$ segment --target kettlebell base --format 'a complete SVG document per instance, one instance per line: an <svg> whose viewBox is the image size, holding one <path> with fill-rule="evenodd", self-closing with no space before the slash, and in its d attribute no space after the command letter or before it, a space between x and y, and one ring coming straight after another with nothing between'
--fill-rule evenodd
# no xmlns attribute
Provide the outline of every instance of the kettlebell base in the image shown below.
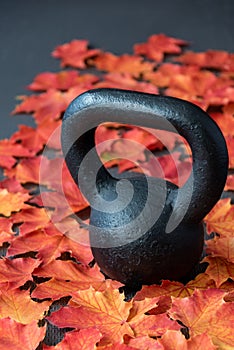
<svg viewBox="0 0 234 350"><path fill-rule="evenodd" d="M170 234L154 232L154 238L152 238L152 232L148 232L140 239L123 246L111 248L99 248L91 247L95 260L105 275L112 279L117 280L130 288L139 288L140 285L160 284L162 280L169 280L180 281L188 276L199 261L203 252L204 240L204 234L203 223L198 226L196 223L194 230L191 224L187 225L183 224L183 228L179 227ZM155 249L149 250L150 245L152 248L152 242L155 242Z"/></svg>

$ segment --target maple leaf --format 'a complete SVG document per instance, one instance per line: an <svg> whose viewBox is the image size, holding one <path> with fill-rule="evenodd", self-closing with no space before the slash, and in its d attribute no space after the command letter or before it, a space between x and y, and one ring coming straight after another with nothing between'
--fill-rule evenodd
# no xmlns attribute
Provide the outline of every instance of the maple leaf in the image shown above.
<svg viewBox="0 0 234 350"><path fill-rule="evenodd" d="M80 94L89 89L84 86L74 86L76 87L71 87L68 91L64 92L59 91L55 89L50 89L38 95L22 96L20 97L21 103L17 105L13 111L13 114L22 113L32 113L38 125L46 120L57 120L65 110L71 101Z"/></svg>
<svg viewBox="0 0 234 350"><path fill-rule="evenodd" d="M90 328L86 329L83 329L78 331L68 332L66 333L64 338L60 343L53 347L53 349L58 350L92 350L97 349L96 347L96 343L98 343L102 336L100 332L95 328ZM49 350L52 348L50 347L45 346L44 345L43 350Z"/></svg>
<svg viewBox="0 0 234 350"><path fill-rule="evenodd" d="M48 310L51 302L45 301L41 303L36 302L32 300L29 294L29 291L27 291L16 289L9 289L6 291L1 289L0 296L0 318L4 318L9 317L20 323L24 324L28 324L36 320L43 319L44 315Z"/></svg>
<svg viewBox="0 0 234 350"><path fill-rule="evenodd" d="M3 243L8 242L10 242L14 237L15 233L12 229L12 226L13 224L10 218L2 217L0 217L0 247Z"/></svg>
<svg viewBox="0 0 234 350"><path fill-rule="evenodd" d="M46 207L53 207L56 209L55 216L58 212L62 213L61 218L59 214L57 219L60 219L77 211L87 208L88 204L82 195L80 191L74 182L66 166L63 158L49 159L43 156L40 156L29 159L24 159L13 169L5 171L5 175L11 178L15 178L22 183L33 183L43 185L56 192L54 193L50 192L46 193L41 192L41 199L31 201L39 205L43 205Z"/></svg>
<svg viewBox="0 0 234 350"><path fill-rule="evenodd" d="M226 138L226 142L228 150L229 160L229 167L230 169L234 169L234 137L229 136L227 137Z"/></svg>
<svg viewBox="0 0 234 350"><path fill-rule="evenodd" d="M44 144L45 144L45 140L43 138L37 131L37 130L32 127L31 127L24 125L20 125L19 127L19 131L18 131L11 136L11 140L14 142L21 142L22 145L30 150L33 154L35 156L37 152L38 152L42 149Z"/></svg>
<svg viewBox="0 0 234 350"><path fill-rule="evenodd" d="M24 203L31 197L28 193L23 193L19 192L15 193L8 192L8 190L6 189L0 189L0 204L1 202L0 209L0 214L8 217L12 214L11 213L20 211L22 209L27 208L30 206Z"/></svg>
<svg viewBox="0 0 234 350"><path fill-rule="evenodd" d="M210 337L205 333L198 335L195 336L191 338L187 341L181 332L177 332L172 330L168 330L158 341L163 347L163 349L172 350L179 348L179 349L184 350L216 350L217 348L212 342Z"/></svg>
<svg viewBox="0 0 234 350"><path fill-rule="evenodd" d="M95 281L88 282L84 281L71 281L59 280L55 278L50 279L50 280L38 285L36 289L32 292L32 297L35 298L42 299L46 299L48 298L54 300L59 300L59 299L64 297L69 296L74 292L80 289L80 290L89 288L91 284L95 286ZM99 286L105 285L105 282L102 284L99 282L97 290L102 290L103 288Z"/></svg>
<svg viewBox="0 0 234 350"><path fill-rule="evenodd" d="M156 149L161 150L163 149L163 145L155 135L154 130L147 128L149 129L143 129L139 127L133 127L130 130L126 131L123 135L123 139L133 139L134 141L139 143L147 147L147 149L151 150L155 150Z"/></svg>
<svg viewBox="0 0 234 350"><path fill-rule="evenodd" d="M58 326L64 327L64 325L79 328L87 328L96 326L104 336L106 342L116 342L121 341L124 333L134 337L134 333L127 321L132 304L131 302L127 303L123 301L124 296L119 294L119 292L115 290L111 292L106 290L104 293L94 291L93 288L85 291L78 291L76 297L76 302L75 306L65 307L48 317L49 321ZM79 299L79 305L77 303Z"/></svg>
<svg viewBox="0 0 234 350"><path fill-rule="evenodd" d="M36 129L25 125L19 125L19 131L15 132L11 137L10 140L14 142L20 142L22 146L26 148L31 151L32 155L34 156L42 149L45 144L49 147L57 149L61 149L60 136L58 141L58 136L56 141L54 136L52 141L50 136L56 131L60 131L58 127L62 124L60 120L46 120L41 122Z"/></svg>
<svg viewBox="0 0 234 350"><path fill-rule="evenodd" d="M234 116L233 118L234 110L234 103L230 103L222 107L222 112L210 112L211 117L213 118L220 128L225 137L228 136L234 136L233 129L234 131Z"/></svg>
<svg viewBox="0 0 234 350"><path fill-rule="evenodd" d="M223 237L219 238L215 237L215 239L209 240L206 243L207 247L206 250L207 254L211 254L213 256L217 256L222 257L228 260L229 262L234 263L234 237Z"/></svg>
<svg viewBox="0 0 234 350"><path fill-rule="evenodd" d="M16 179L12 178L7 178L1 181L0 182L0 188L3 189L7 189L9 192L14 193L26 193L30 192L19 183Z"/></svg>
<svg viewBox="0 0 234 350"><path fill-rule="evenodd" d="M9 318L2 318L0 321L0 331L1 335L0 340L0 349L17 350L34 350L44 338L46 331L46 327L38 327L37 322L35 320L28 324L24 325L13 320Z"/></svg>
<svg viewBox="0 0 234 350"><path fill-rule="evenodd" d="M46 143L46 147L58 150L61 150L61 129L62 121L60 120L47 120L45 121L40 123L37 128L37 132L41 137L44 141L43 140L44 146Z"/></svg>
<svg viewBox="0 0 234 350"><path fill-rule="evenodd" d="M173 37L169 37L163 34L159 34L157 35L153 35L149 37L146 43L136 44L134 46L134 53L137 54L143 55L150 59L157 61L155 62L160 62L163 60L164 56L165 53L170 54L178 54L182 52L181 46L187 45L187 42L183 40L174 38Z"/></svg>
<svg viewBox="0 0 234 350"><path fill-rule="evenodd" d="M153 63L144 61L142 57L125 54L126 55L118 56L108 52L106 52L101 54L95 59L91 62L97 69L110 72L129 74L134 77L137 78L142 74L146 72L152 71L155 66Z"/></svg>
<svg viewBox="0 0 234 350"><path fill-rule="evenodd" d="M25 284L27 281L32 280L32 273L35 268L40 264L40 261L35 259L30 258L26 258L10 259L9 259L4 258L0 259L0 285L6 288L6 287L13 288L17 288Z"/></svg>
<svg viewBox="0 0 234 350"><path fill-rule="evenodd" d="M35 157L28 159L22 159L13 169L9 170L5 170L4 174L9 178L14 179L15 179L21 183L24 184L28 182L29 183L34 183L38 184L39 182L39 169L41 161L41 156L37 156L39 157Z"/></svg>
<svg viewBox="0 0 234 350"><path fill-rule="evenodd" d="M204 333L210 336L214 344L220 348L218 349L231 349L234 345L233 330L234 332L234 303L228 303L224 301L225 292L221 291L218 289L209 289L202 291L195 291L193 295L187 298L180 299L176 298L173 298L173 304L169 313L172 318L181 321L185 326L189 328L190 336L200 335Z"/></svg>
<svg viewBox="0 0 234 350"><path fill-rule="evenodd" d="M191 159L187 158L186 160L182 161L180 159L181 154L178 152L173 152L156 158L151 155L148 160L141 165L148 175L156 177L162 177L167 180L174 183L180 187L185 183L189 176L191 172L192 165L191 163ZM158 166L155 165L158 163Z"/></svg>
<svg viewBox="0 0 234 350"><path fill-rule="evenodd" d="M224 190L227 191L234 191L234 175L229 175L228 174L227 179Z"/></svg>
<svg viewBox="0 0 234 350"><path fill-rule="evenodd" d="M98 55L101 51L97 49L88 49L89 42L86 40L73 40L69 43L66 43L62 45L56 47L52 54L53 57L62 59L61 60L61 65L62 67L66 66L70 66L83 69L87 66L85 62L87 59Z"/></svg>
<svg viewBox="0 0 234 350"><path fill-rule="evenodd" d="M233 71L234 69L234 54L231 54L225 51L211 50L207 50L209 51L197 53L190 51L189 51L178 57L174 60L181 63L197 65L200 67L205 68L210 68L227 71Z"/></svg>
<svg viewBox="0 0 234 350"><path fill-rule="evenodd" d="M206 274L208 274L210 278L214 280L216 284L217 287L219 287L226 281L230 278L234 279L234 264L227 261L227 260L220 257L207 257L203 259L204 262L208 262L209 264L206 270Z"/></svg>
<svg viewBox="0 0 234 350"><path fill-rule="evenodd" d="M32 83L27 87L31 90L36 91L43 91L51 89L55 89L65 91L72 87L79 85L83 85L87 87L87 88L91 88L93 84L99 80L98 77L92 74L86 74L80 75L78 71L74 70L64 71L60 71L56 73L49 72L45 72L37 75Z"/></svg>
<svg viewBox="0 0 234 350"><path fill-rule="evenodd" d="M91 285L98 290L101 287L105 280L104 276L96 265L91 268L87 266L80 264L75 263L70 261L55 260L43 267L36 268L33 273L35 275L41 277L53 277L54 279L51 283L47 283L51 286L53 285L57 288L55 280L64 282L66 281L73 282L72 289L76 283L76 290L84 290L88 289ZM48 290L48 287L41 285L34 291L33 295L42 298L43 292L44 291ZM59 284L60 293L63 292L61 287L68 288L70 286L65 284L67 283ZM55 298L52 289L49 297Z"/></svg>
<svg viewBox="0 0 234 350"><path fill-rule="evenodd" d="M120 172L130 169L138 165L143 165L147 157L150 157L150 155L146 154L147 150L163 149L163 145L156 137L150 129L144 129L136 127L131 127L130 130L124 132L121 138L115 140L111 140L106 147L106 143L102 147L102 144L98 144L98 149L103 162L107 162L106 166L109 167L117 164ZM126 147L128 150L127 160L126 158ZM157 174L161 172L159 171Z"/></svg>
<svg viewBox="0 0 234 350"><path fill-rule="evenodd" d="M215 287L214 283L207 274L202 273L202 274L197 275L195 279L190 281L184 285L183 283L175 281L170 281L166 280L162 281L161 285L149 285L151 286L144 285L140 291L135 294L134 300L144 300L144 298L152 298L160 296L172 296L176 297L181 298L187 297L192 295L195 289L205 289Z"/></svg>
<svg viewBox="0 0 234 350"><path fill-rule="evenodd" d="M152 335L154 336L163 334L168 329L179 329L178 324L173 322L165 315L146 315L144 314L155 306L158 298L147 299L137 302L124 302L124 296L119 294L118 290L112 288L108 288L103 292L95 291L92 287L89 290L74 292L68 307L65 307L54 313L48 318L50 322L62 327L67 326L82 328L96 326L104 336L103 341L108 343L121 342L125 334L131 337L145 335Z"/></svg>
<svg viewBox="0 0 234 350"><path fill-rule="evenodd" d="M177 349L184 350L188 350L187 342L185 338L181 332L174 331L172 330L168 330L162 337L162 338L157 341L163 346L163 349L172 350Z"/></svg>
<svg viewBox="0 0 234 350"><path fill-rule="evenodd" d="M189 100L198 100L198 102L201 98L209 105L219 105L226 104L230 102L234 99L234 88L231 87L230 81L218 77L213 73L209 71L195 71L188 74L175 74L171 77L170 81L170 85L165 94L181 98Z"/></svg>
<svg viewBox="0 0 234 350"><path fill-rule="evenodd" d="M43 184L54 191L41 192L40 197L33 203L46 207L55 209L50 215L53 222L58 222L63 223L66 227L66 232L69 231L69 235L73 237L76 241L78 238L78 234L84 237L87 236L87 232L79 226L76 220L68 219L66 217L89 207L90 206L73 180L64 162L64 159L60 158L61 159L54 159L49 161L43 160L40 166L40 184ZM47 165L48 163L50 166L48 169ZM86 243L87 239L85 239Z"/></svg>
<svg viewBox="0 0 234 350"><path fill-rule="evenodd" d="M135 45L135 52L155 61L150 62L139 56L124 54L120 56L98 50L89 50L87 40L76 40L57 47L52 55L61 59L61 64L84 68L91 65L110 74L82 74L78 71L45 72L37 75L28 88L42 93L20 97L21 103L15 107L14 113L30 113L35 118L36 127L23 126L7 140L0 141L0 163L7 179L0 182L0 196L2 200L0 214L9 216L0 218L0 244L9 242L7 257L0 260L0 318L0 329L4 335L0 340L0 348L21 349L35 349L45 334L45 327L38 329L36 320L42 317L51 302L37 303L30 298L29 291L19 290L22 285L36 277L50 279L43 283L39 283L32 293L33 298L56 300L65 296L73 296L68 305L53 313L49 319L60 327L74 327L78 329L65 335L65 339L53 348L68 349L74 347L111 350L154 349L168 350L178 348L186 350L205 349L233 349L233 282L234 276L233 237L233 207L229 198L220 200L205 219L208 234L216 231L215 239L207 241L207 252L211 255L202 260L208 265L206 271L184 285L175 281L163 281L161 285L144 286L129 303L123 301L124 296L117 291L121 283L105 279L96 264L92 268L87 265L93 258L89 245L89 234L71 215L84 209L88 212L88 204L72 179L62 158L50 159L40 155L44 147L53 149L55 157L61 157L60 131L61 117L71 100L84 91L94 88L108 87L155 93L170 94L193 102L209 112L221 129L226 139L229 155L229 169L234 168L234 117L234 86L233 81L234 55L224 51L210 51L199 53L188 52L176 58L179 63L163 63L157 66L166 54L180 54L185 41L160 34L153 35L144 43ZM96 133L97 150L104 161L119 156L126 157L126 146L133 159L133 163L126 159L109 160L108 166L117 165L120 172L130 169L142 171L151 176L161 176L181 186L190 174L191 158L181 159L177 150L180 140L176 137L163 136L164 131L153 131L116 123L106 123L99 127ZM160 156L157 161L148 155L150 151L161 150L165 146L174 156L173 160L167 155ZM141 151L127 146L127 142L133 139L142 146ZM186 340L180 330L181 323L188 327L190 339ZM39 195L31 191L32 184L45 186ZM21 254L27 254L31 252L37 253L37 259L16 257ZM225 189L233 190L233 175L229 175ZM23 325L4 317L8 316L29 325ZM18 225L19 236L14 233L13 225ZM216 69L222 72L215 74L208 68ZM66 255L73 260L60 260ZM88 228L88 218L82 222ZM13 339L11 328L16 334ZM52 348L44 345L44 349ZM134 161L138 161L137 168Z"/></svg>
<svg viewBox="0 0 234 350"><path fill-rule="evenodd" d="M121 125L120 124L112 123L103 123L97 127L95 134L95 141L98 153L99 151L99 153L103 150L99 148L99 145L107 140L119 139L121 136L120 130L118 129L121 129ZM105 145L105 149L106 151L106 147ZM112 145L110 144L109 144L107 145Z"/></svg>
<svg viewBox="0 0 234 350"><path fill-rule="evenodd" d="M233 236L234 222L234 208L232 204L231 206L231 200L230 198L226 198L218 201L218 202L215 206L206 217L204 220L206 223L206 227L208 234L212 232L216 232L223 236Z"/></svg>
<svg viewBox="0 0 234 350"><path fill-rule="evenodd" d="M185 66L177 64L169 63L170 62L162 64L158 67L156 71L148 72L144 73L144 80L149 81L158 87L163 88L170 86L174 76L180 75L187 76L191 76L189 75L196 73L194 72L199 72L199 67L190 65L189 66Z"/></svg>
<svg viewBox="0 0 234 350"><path fill-rule="evenodd" d="M32 207L30 208L21 210L21 211L17 213L12 216L12 222L16 224L20 224L19 229L20 234L23 235L29 232L31 232L44 227L49 223L50 219L45 209L41 208Z"/></svg>
<svg viewBox="0 0 234 350"><path fill-rule="evenodd" d="M151 350L164 350L164 347L156 340L147 336L142 336L140 337L132 338L128 341L128 345L134 348L134 349Z"/></svg>
<svg viewBox="0 0 234 350"><path fill-rule="evenodd" d="M218 350L217 346L214 345L212 341L210 336L206 333L202 333L202 334L197 335L189 339L187 343L188 350L204 350L202 349L211 350ZM168 332L173 332L171 331L170 331Z"/></svg>
<svg viewBox="0 0 234 350"><path fill-rule="evenodd" d="M115 88L128 90L132 90L141 92L145 92L154 94L158 94L158 90L156 86L150 83L149 83L142 81L138 81L131 77L133 76L129 73L110 73L105 75L104 80L99 82L100 83L95 84L95 88Z"/></svg>
<svg viewBox="0 0 234 350"><path fill-rule="evenodd" d="M28 149L24 147L20 144L15 143L10 140L6 139L2 140L0 140L0 166L7 169L11 169L16 162L16 159L13 157L29 157L33 156L33 154L30 149Z"/></svg>
<svg viewBox="0 0 234 350"><path fill-rule="evenodd" d="M124 343L121 343L117 342L119 343L110 344L102 346L102 345L97 347L97 349L104 350L137 350L137 348L130 346ZM145 350L145 348L143 349Z"/></svg>
<svg viewBox="0 0 234 350"><path fill-rule="evenodd" d="M7 256L12 256L26 253L32 251L38 252L38 256L42 261L44 265L49 263L60 256L64 252L70 252L72 256L82 263L87 264L93 259L90 247L80 244L66 236L52 225L46 225L46 222L42 221L42 226L46 227L42 230L30 230L27 234L23 231L24 235L16 237L8 249Z"/></svg>

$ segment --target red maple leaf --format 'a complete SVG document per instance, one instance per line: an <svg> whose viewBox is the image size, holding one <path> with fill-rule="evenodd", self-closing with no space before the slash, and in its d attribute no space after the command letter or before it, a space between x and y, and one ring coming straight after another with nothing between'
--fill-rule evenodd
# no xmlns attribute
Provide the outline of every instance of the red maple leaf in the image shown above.
<svg viewBox="0 0 234 350"><path fill-rule="evenodd" d="M56 49L52 52L52 56L56 58L60 58L61 60L61 65L62 67L66 66L70 66L83 69L84 68L86 68L86 60L89 58L96 56L100 53L100 50L96 49L89 49L88 46L89 42L86 40L73 40L69 43L66 43L55 48Z"/></svg>
<svg viewBox="0 0 234 350"><path fill-rule="evenodd" d="M234 145L234 55L225 51L189 52L182 54L182 49L187 43L183 40L160 34L153 35L145 42L134 46L135 54L116 55L95 49L90 49L86 40L75 40L57 47L52 56L61 59L61 66L72 66L79 69L40 73L27 88L37 93L20 97L21 102L15 108L14 113L27 113L34 117L36 124L34 128L23 125L8 139L0 141L0 164L4 169L5 180L0 181L0 241L2 257L0 261L0 348L17 350L52 349L149 350L153 349L164 350L199 350L230 349L234 347L233 327L234 301L234 210L230 192L216 204L204 220L209 239L206 243L206 254L198 268L207 269L186 283L175 281L162 281L160 285L143 286L127 303L119 289L122 285L105 277L93 260L89 242L89 205L74 182L62 158L60 136L61 118L69 103L78 95L87 90L104 87L133 90L155 94L172 95L191 101L208 111L223 133L228 147L230 172L224 190L233 191ZM192 162L192 152L180 136L163 131L107 122L99 126L95 136L98 153L107 166L117 166L120 172L126 170L143 171L150 176L162 177L182 187L190 174ZM44 323L50 322L60 327L73 327L56 346L47 346L49 332L42 345L46 330ZM51 304L60 306L48 315ZM162 62L167 54L178 56L174 58L166 57L167 62Z"/></svg>
<svg viewBox="0 0 234 350"><path fill-rule="evenodd" d="M226 51L211 50L207 50L209 51L197 53L190 51L187 52L179 57L175 58L176 61L181 63L197 65L200 67L205 68L210 68L227 71L233 71L234 69L234 54L231 54Z"/></svg>
<svg viewBox="0 0 234 350"><path fill-rule="evenodd" d="M36 320L32 321L30 324L24 325L13 320L9 318L0 318L0 330L1 334L0 341L0 349L17 350L30 350L35 349L44 338L46 331L46 327L39 327Z"/></svg>
<svg viewBox="0 0 234 350"><path fill-rule="evenodd" d="M66 70L57 73L47 72L42 73L37 75L32 83L27 87L31 90L36 91L45 91L51 89L55 89L64 91L70 89L68 88L74 87L78 85L85 86L88 88L91 88L92 84L97 82L99 80L98 77L92 74L85 74L81 75L75 70L64 71Z"/></svg>
<svg viewBox="0 0 234 350"><path fill-rule="evenodd" d="M234 312L233 314L234 307L234 303L230 303L224 302L225 293L217 289L209 289L211 290L199 291L195 291L191 297L180 299L174 299L170 315L173 319L180 320L184 325L188 327L191 336L200 335L204 333L208 334L211 338L214 344L215 345L222 349L234 347L234 341L233 335L234 327Z"/></svg>
<svg viewBox="0 0 234 350"><path fill-rule="evenodd" d="M157 35L153 35L149 37L146 43L136 44L134 46L134 50L135 54L138 54L143 55L150 59L155 60L156 62L160 62L164 59L164 54L178 54L182 52L181 46L183 46L187 45L187 42L183 40L174 38L173 37L169 37L163 34L159 34Z"/></svg>
<svg viewBox="0 0 234 350"><path fill-rule="evenodd" d="M152 71L155 66L156 65L150 62L146 62L140 57L126 54L121 56L117 56L111 53L107 52L100 55L95 59L91 62L97 69L109 72L128 74L136 78L140 76L141 74Z"/></svg>

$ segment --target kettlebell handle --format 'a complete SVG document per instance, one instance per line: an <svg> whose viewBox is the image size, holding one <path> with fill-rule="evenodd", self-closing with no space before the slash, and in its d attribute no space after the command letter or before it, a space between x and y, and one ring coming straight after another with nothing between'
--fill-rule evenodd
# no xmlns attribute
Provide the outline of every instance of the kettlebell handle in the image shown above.
<svg viewBox="0 0 234 350"><path fill-rule="evenodd" d="M67 165L75 182L79 185L78 174L81 163L91 149L95 154L93 163L88 172L90 174L100 168L98 181L107 181L113 178L101 162L95 148L95 129L103 122L115 122L123 124L128 124L169 131L176 131L187 140L191 149L193 158L192 173L183 187L179 190L180 194L175 205L174 211L178 210L189 201L184 220L191 222L200 222L212 208L220 197L226 181L228 166L228 159L226 142L217 124L199 107L189 102L177 98L115 89L98 89L85 92L72 101L64 114L62 128L62 147Z"/></svg>

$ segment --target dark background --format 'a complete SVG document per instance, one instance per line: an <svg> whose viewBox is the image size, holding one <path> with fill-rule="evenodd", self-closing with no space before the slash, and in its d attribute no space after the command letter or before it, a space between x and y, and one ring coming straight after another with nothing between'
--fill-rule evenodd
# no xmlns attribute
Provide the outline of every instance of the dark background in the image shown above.
<svg viewBox="0 0 234 350"><path fill-rule="evenodd" d="M32 119L28 116L11 117L10 113L16 104L15 96L25 94L25 88L32 80L35 75L44 71L54 71L59 70L59 61L54 59L49 55L55 46L74 39L88 39L93 46L119 54L124 53L130 53L134 43L145 41L150 34L163 33L190 41L192 50L201 51L209 49L222 49L234 52L234 31L233 27L234 9L234 0L228 0L141 0L118 0L114 1L108 0L87 1L73 0L0 0L0 120L1 124L0 133L0 138L9 137L17 128L17 124L24 123L32 125Z"/></svg>

